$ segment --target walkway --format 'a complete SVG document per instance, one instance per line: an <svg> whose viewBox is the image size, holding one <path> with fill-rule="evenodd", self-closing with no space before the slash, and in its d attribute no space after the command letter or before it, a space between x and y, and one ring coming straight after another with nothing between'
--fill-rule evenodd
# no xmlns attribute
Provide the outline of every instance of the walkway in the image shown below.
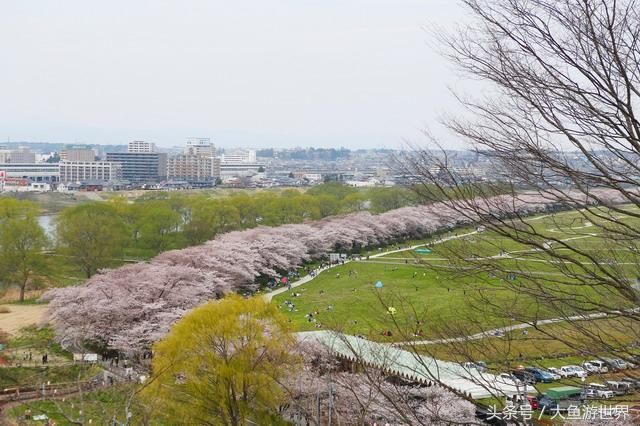
<svg viewBox="0 0 640 426"><path fill-rule="evenodd" d="M457 363L443 361L361 338L330 331L312 331L297 333L298 339L302 341L309 339L317 341L328 347L331 352L340 358L355 363L371 366L388 374L398 376L408 380L428 385L442 386L446 388L469 396L475 399L486 398L496 396L511 396L528 392L524 384L473 369L468 369Z"/></svg>
<svg viewBox="0 0 640 426"><path fill-rule="evenodd" d="M550 324L569 321L582 321L606 318L610 314L604 313L595 313L588 315L578 315L574 316L539 320L535 323L521 323L509 326L489 330L472 335L454 338L450 338L429 340L419 340L399 342L387 343L387 345L400 346L413 346L439 344L454 343L459 343L493 337L499 337L510 331L527 329Z"/></svg>

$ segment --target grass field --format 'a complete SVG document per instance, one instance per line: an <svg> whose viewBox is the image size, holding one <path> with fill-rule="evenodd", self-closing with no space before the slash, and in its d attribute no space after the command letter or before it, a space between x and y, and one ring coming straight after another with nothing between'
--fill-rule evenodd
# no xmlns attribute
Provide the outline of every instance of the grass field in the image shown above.
<svg viewBox="0 0 640 426"><path fill-rule="evenodd" d="M586 355L578 353L573 347L582 347L587 341L584 336L575 329L581 327L597 329L605 329L609 331L603 338L608 345L623 346L632 342L637 336L629 331L633 324L627 320L618 320L600 319L602 320L582 321L568 328L565 323L560 323L540 326L536 329L518 330L507 332L504 336L487 338L463 345L439 344L416 346L418 351L440 359L462 362L472 359L482 359L490 365L499 365L503 363L513 364L526 361L530 365L546 367L557 367L568 364L576 363L580 364ZM552 338L552 336L561 336L565 342Z"/></svg>
<svg viewBox="0 0 640 426"><path fill-rule="evenodd" d="M588 274L593 266L589 256L596 256L601 263L600 269L627 277L631 281L640 276L636 254L627 242L612 242L601 237L595 218L585 219L579 212L571 211L530 218L527 223L540 234L535 241L542 245L548 240L554 240L553 249L567 257L562 263L556 262L547 254L488 231L465 235L474 229L458 229L445 233L441 237L460 237L438 244L439 236L426 241L406 243L402 246L424 243L434 250L429 254L418 254L413 250L391 253L366 261L352 262L325 272L309 283L273 298L297 330L336 329L352 334L361 334L376 340L387 341L407 340L408 333L416 334L409 339L432 339L465 335L510 324L506 310L535 314L538 319L556 317L554 312L534 304L532 298L519 293L517 285L530 286L527 275L549 279L547 285L555 291L568 294L586 307L601 301L611 301L616 295L599 288L585 285L580 281L567 278L566 273ZM558 362L565 363L577 354L574 349L546 337L540 332L533 330L526 336L512 335L502 341L495 339L487 345L477 345L474 357L491 361L543 360L547 362L569 357ZM618 325L612 329L607 339L621 345L632 343L637 338L636 333L625 334L624 328ZM499 265L505 274L497 276L473 269L475 257ZM429 350L442 359L456 359L448 345L430 345ZM640 219L614 213L623 225L640 226ZM404 335L382 336L385 330L406 329ZM561 324L545 326L553 332L563 333ZM563 247L563 241L583 253L577 255ZM506 311L494 316L497 306L504 306ZM460 273L460 264L469 265L467 273ZM606 324L594 322L594 326L608 328ZM374 286L379 280L383 283L382 289ZM394 307L395 314L389 314L388 307ZM625 308L625 301L620 301L620 308ZM485 303L493 305L490 310Z"/></svg>

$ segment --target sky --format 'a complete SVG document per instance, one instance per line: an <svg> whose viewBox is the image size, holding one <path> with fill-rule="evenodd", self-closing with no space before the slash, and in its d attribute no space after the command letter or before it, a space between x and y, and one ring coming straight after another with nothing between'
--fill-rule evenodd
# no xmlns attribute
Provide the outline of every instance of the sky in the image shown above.
<svg viewBox="0 0 640 426"><path fill-rule="evenodd" d="M112 144L124 144L131 140L148 140L165 147L183 145L186 137L210 137L218 146L281 147L310 146L360 148L397 148L422 139L421 129L434 129L442 114L457 107L449 89L461 84L461 79L438 51L432 31L453 28L464 16L456 0L126 0L93 1L81 0L31 0L27 1L3 1L0 16L0 94L0 140Z"/></svg>

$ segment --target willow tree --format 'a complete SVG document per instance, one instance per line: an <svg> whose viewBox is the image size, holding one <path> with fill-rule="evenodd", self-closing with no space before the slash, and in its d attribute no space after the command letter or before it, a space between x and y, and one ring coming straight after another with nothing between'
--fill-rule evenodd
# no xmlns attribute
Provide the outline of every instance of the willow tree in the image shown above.
<svg viewBox="0 0 640 426"><path fill-rule="evenodd" d="M285 400L285 394L280 382L297 368L299 358L291 353L295 343L285 318L278 311L274 304L269 304L261 298L245 299L238 296L228 296L222 300L202 305L189 313L173 327L168 336L154 346L153 374L143 394L150 410L165 418L184 424L240 425L253 423L262 424L277 424L279 420L277 409Z"/></svg>
<svg viewBox="0 0 640 426"><path fill-rule="evenodd" d="M441 37L447 57L464 73L483 83L482 96L457 95L463 112L444 121L454 137L469 144L484 174L461 168L462 163L447 150L419 149L402 160L403 167L422 180L417 189L423 199L446 200L450 207L486 227L486 231L449 246L450 267L464 274L476 274L485 289L465 292L469 302L487 318L498 318L490 323L477 322L473 326L450 323L440 331L446 336L471 334L501 325L523 324L522 328L503 337L450 342L448 351L472 359L490 350L510 366L528 361L526 351L514 349L514 341L530 334L537 336L538 356L551 356L558 349L586 357L617 358L635 362L636 347L640 342L640 291L640 217L638 183L640 172L640 123L637 111L640 105L640 4L634 0L461 0L473 19L458 31ZM522 199L524 193L542 196L558 210L575 210L533 221L514 210L514 200ZM513 289L513 301L495 300L492 289Z"/></svg>
<svg viewBox="0 0 640 426"><path fill-rule="evenodd" d="M94 202L71 207L64 210L57 219L56 228L58 248L59 252L68 258L70 262L78 266L85 274L88 279L99 270L118 263L118 259L123 253L124 248L129 242L125 223L117 214L116 208L109 204L101 202Z"/></svg>
<svg viewBox="0 0 640 426"><path fill-rule="evenodd" d="M10 198L0 199L0 280L6 286L17 286L19 290L19 300L23 302L28 284L34 282L37 277L43 274L46 269L46 260L42 250L48 245L48 240L44 231L37 221L37 217L39 210L36 205L28 201L20 201Z"/></svg>

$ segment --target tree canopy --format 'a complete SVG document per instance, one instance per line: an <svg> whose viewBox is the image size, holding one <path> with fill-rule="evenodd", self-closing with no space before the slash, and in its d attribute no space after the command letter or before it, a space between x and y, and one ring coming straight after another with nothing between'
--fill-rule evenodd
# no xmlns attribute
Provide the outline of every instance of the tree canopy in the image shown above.
<svg viewBox="0 0 640 426"><path fill-rule="evenodd" d="M277 408L284 400L285 395L279 383L287 374L291 374L298 366L300 359L291 352L295 342L285 318L280 315L275 305L267 303L261 298L244 299L239 296L229 296L222 300L210 302L195 309L174 325L168 336L154 346L153 374L150 385L144 391L145 399L160 413L188 424L219 425L243 425L251 421L259 424L277 424Z"/></svg>
<svg viewBox="0 0 640 426"><path fill-rule="evenodd" d="M99 269L118 263L117 258L122 255L127 239L126 227L124 221L118 215L116 210L112 205L100 202L83 204L64 210L57 219L57 241L59 251L82 269L88 279Z"/></svg>
<svg viewBox="0 0 640 426"><path fill-rule="evenodd" d="M20 201L10 198L1 198L0 203L0 278L5 287L15 285L20 289L20 301L24 301L26 286L46 270L46 261L43 251L48 243L48 239L38 222L37 217L39 210L36 205L28 201Z"/></svg>

